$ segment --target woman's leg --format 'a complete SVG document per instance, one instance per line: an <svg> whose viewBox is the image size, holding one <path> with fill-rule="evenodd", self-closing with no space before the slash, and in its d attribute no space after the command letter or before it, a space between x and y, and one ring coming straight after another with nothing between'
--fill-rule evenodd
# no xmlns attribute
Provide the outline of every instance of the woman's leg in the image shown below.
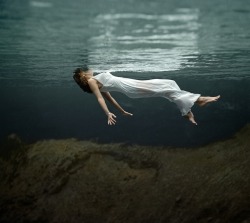
<svg viewBox="0 0 250 223"><path fill-rule="evenodd" d="M164 97L171 101L175 103L184 117L188 118L189 121L194 124L197 125L196 121L195 121L193 113L192 114L191 109L194 104L195 103L199 105L200 106L204 106L209 103L217 101L220 97L220 95L219 95L215 97L209 97L201 96L200 94L196 94L181 90L175 81L169 80L167 80L166 85L166 90L164 93L163 97Z"/></svg>
<svg viewBox="0 0 250 223"><path fill-rule="evenodd" d="M190 122L196 125L198 125L195 120L194 117L193 113L191 111L187 113L188 114L184 116L184 117L188 118Z"/></svg>
<svg viewBox="0 0 250 223"><path fill-rule="evenodd" d="M203 96L199 97L195 103L196 103L200 106L204 106L209 103L217 101L220 97L220 95L213 97L207 97Z"/></svg>
<svg viewBox="0 0 250 223"><path fill-rule="evenodd" d="M195 103L199 105L200 106L204 106L209 103L214 102L216 102L220 97L220 95L213 97L207 97L203 96L199 97ZM193 113L191 111L187 113L184 117L188 118L190 122L196 125L197 125L196 121L195 121Z"/></svg>

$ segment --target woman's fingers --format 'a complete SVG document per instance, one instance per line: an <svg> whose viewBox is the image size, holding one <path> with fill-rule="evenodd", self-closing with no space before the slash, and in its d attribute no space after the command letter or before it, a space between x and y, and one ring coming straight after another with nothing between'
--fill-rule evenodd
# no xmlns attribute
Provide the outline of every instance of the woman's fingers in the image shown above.
<svg viewBox="0 0 250 223"><path fill-rule="evenodd" d="M115 125L116 121L114 120L109 119L108 124L111 125Z"/></svg>
<svg viewBox="0 0 250 223"><path fill-rule="evenodd" d="M123 114L126 115L133 116L133 114L125 111Z"/></svg>
<svg viewBox="0 0 250 223"><path fill-rule="evenodd" d="M109 113L108 118L108 125L115 125L116 123L116 119L115 121L116 116L112 113ZM133 116L133 114L128 112L124 112L123 114L129 116Z"/></svg>
<svg viewBox="0 0 250 223"><path fill-rule="evenodd" d="M108 125L115 125L116 121L115 119L116 117L113 113L109 113L108 120Z"/></svg>

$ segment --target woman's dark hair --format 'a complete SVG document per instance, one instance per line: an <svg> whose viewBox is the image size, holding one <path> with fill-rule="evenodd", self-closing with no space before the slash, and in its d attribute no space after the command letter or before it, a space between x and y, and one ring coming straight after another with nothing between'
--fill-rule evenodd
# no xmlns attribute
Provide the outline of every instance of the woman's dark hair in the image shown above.
<svg viewBox="0 0 250 223"><path fill-rule="evenodd" d="M83 66L83 67L75 69L73 77L76 82L84 92L91 93L92 93L92 92L88 84L88 82L85 76L81 75L81 72L87 72L89 70L88 66Z"/></svg>

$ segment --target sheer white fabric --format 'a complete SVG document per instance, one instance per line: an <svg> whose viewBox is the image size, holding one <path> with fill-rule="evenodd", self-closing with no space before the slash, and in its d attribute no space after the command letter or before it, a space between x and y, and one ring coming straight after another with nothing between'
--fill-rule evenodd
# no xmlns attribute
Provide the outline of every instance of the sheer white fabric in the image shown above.
<svg viewBox="0 0 250 223"><path fill-rule="evenodd" d="M106 73L101 73L93 77L95 79L103 85L100 89L101 92L111 92L113 91L120 92L126 95L131 98L159 97L163 97L176 104L180 111L182 115L186 115L191 109L194 103L200 96L200 94L195 94L185 91L181 90L175 81L166 79L161 79L139 80L114 76L108 72L104 72Z"/></svg>

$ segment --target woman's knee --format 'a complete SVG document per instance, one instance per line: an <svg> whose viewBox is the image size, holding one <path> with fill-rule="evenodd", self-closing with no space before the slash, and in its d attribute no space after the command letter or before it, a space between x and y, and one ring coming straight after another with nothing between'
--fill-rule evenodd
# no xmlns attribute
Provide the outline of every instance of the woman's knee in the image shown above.
<svg viewBox="0 0 250 223"><path fill-rule="evenodd" d="M176 88L179 89L179 87L177 83L173 80L170 80L171 87L172 86Z"/></svg>

